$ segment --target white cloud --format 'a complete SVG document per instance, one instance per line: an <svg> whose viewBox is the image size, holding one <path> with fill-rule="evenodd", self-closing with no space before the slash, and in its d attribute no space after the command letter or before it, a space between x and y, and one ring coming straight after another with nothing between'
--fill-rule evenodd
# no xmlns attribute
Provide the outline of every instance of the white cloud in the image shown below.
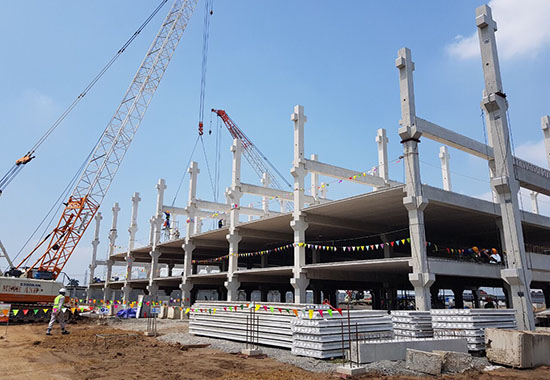
<svg viewBox="0 0 550 380"><path fill-rule="evenodd" d="M541 141L535 142L531 141L521 144L515 148L515 155L520 158L545 168L547 167L546 151L544 145L544 140L539 140Z"/></svg>
<svg viewBox="0 0 550 380"><path fill-rule="evenodd" d="M550 24L548 20L550 16L550 0L492 0L488 3L493 12L493 17L496 21L498 30L496 35L499 53L502 59L525 57L534 57L541 51L550 48ZM454 41L448 44L446 49L449 54L460 59L467 59L474 58L480 55L477 31L466 37L460 35L456 36Z"/></svg>

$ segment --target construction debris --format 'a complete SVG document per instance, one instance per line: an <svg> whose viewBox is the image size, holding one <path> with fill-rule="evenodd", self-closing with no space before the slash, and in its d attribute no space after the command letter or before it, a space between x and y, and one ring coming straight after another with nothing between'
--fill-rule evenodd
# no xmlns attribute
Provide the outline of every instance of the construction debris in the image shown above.
<svg viewBox="0 0 550 380"><path fill-rule="evenodd" d="M407 349L406 356L406 362L407 368L413 371L424 373L432 375L437 375L441 374L443 366L443 356L437 353L430 352L411 349Z"/></svg>

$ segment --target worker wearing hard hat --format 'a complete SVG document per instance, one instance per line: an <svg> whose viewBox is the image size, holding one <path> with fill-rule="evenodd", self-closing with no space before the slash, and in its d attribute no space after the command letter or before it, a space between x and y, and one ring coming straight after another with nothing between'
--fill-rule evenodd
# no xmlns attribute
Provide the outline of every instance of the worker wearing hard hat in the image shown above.
<svg viewBox="0 0 550 380"><path fill-rule="evenodd" d="M66 289L62 287L59 291L59 295L55 298L54 303L52 310L51 317L48 327L46 335L52 335L51 331L56 321L59 322L63 335L70 334L65 328L64 314L62 309L65 302Z"/></svg>

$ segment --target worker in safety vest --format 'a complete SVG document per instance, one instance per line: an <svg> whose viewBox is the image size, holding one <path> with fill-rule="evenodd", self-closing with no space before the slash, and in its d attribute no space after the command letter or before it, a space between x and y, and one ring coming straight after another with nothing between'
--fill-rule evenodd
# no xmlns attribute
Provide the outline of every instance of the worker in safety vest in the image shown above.
<svg viewBox="0 0 550 380"><path fill-rule="evenodd" d="M65 335L70 333L65 329L64 314L62 309L65 302L66 289L62 287L59 291L59 295L55 298L54 303L52 310L51 317L48 327L46 335L52 335L51 331L56 321L59 322L62 332Z"/></svg>

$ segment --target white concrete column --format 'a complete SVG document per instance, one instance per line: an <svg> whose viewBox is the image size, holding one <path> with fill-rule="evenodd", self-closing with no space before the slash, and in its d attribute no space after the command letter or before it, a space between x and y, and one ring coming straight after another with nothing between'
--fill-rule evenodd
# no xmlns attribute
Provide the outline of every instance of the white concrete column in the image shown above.
<svg viewBox="0 0 550 380"><path fill-rule="evenodd" d="M541 118L541 128L543 132L544 143L547 162L548 167L550 168L550 117L546 115ZM538 193L533 191L530 194L531 200L532 212L538 214L539 214L538 197Z"/></svg>
<svg viewBox="0 0 550 380"><path fill-rule="evenodd" d="M135 244L135 240L137 231L138 231L137 220L139 203L141 200L139 193L135 192L131 198L132 202L131 216L130 225L128 229L129 235L128 248L126 256L126 275L124 287L122 288L123 296L123 303L127 304L131 303L129 299L132 288L130 282L132 279L132 273L134 260L134 256L132 252L134 248Z"/></svg>
<svg viewBox="0 0 550 380"><path fill-rule="evenodd" d="M294 154L293 165L291 172L294 179L294 202L293 219L291 222L291 226L294 232L294 255L293 278L291 278L291 284L294 288L294 303L306 303L306 291L309 284L309 280L303 268L305 264L306 253L305 242L305 232L308 227L306 220L306 216L303 210L305 206L305 176L308 174L305 168L304 151L304 127L307 119L304 113L304 107L297 104L294 108L294 112L291 116L291 119L294 123Z"/></svg>
<svg viewBox="0 0 550 380"><path fill-rule="evenodd" d="M481 50L482 66L484 75L486 96L482 101L482 105L487 113L488 127L491 131L494 153L494 161L496 176L491 179L491 187L498 193L504 232L505 247L508 267L501 271L501 277L511 286L511 296L513 307L516 311L516 317L519 328L531 330L535 328L535 324L530 291L530 286L532 275L527 265L518 198L519 184L514 175L509 130L506 113L508 108L508 103L503 89L499 65L495 35L496 24L492 17L491 8L486 5L476 8L476 21Z"/></svg>
<svg viewBox="0 0 550 380"><path fill-rule="evenodd" d="M195 223L194 234L199 234L202 232L203 220L201 217L195 217Z"/></svg>
<svg viewBox="0 0 550 380"><path fill-rule="evenodd" d="M327 185L325 182L321 182L319 196L320 194L320 199L325 199L327 198L327 194L328 190Z"/></svg>
<svg viewBox="0 0 550 380"><path fill-rule="evenodd" d="M189 277L192 275L192 259L193 253L195 246L191 238L186 237L186 242L182 246L184 253L184 268L182 274L182 282L180 286L180 289L182 293L182 306L190 306L191 302L191 291L193 287L193 283Z"/></svg>
<svg viewBox="0 0 550 380"><path fill-rule="evenodd" d="M154 241L155 231L155 216L152 216L149 220L150 225L149 238L149 246L152 246Z"/></svg>
<svg viewBox="0 0 550 380"><path fill-rule="evenodd" d="M531 204L532 212L536 214L539 214L538 197L538 193L534 191L531 191L530 194Z"/></svg>
<svg viewBox="0 0 550 380"><path fill-rule="evenodd" d="M541 127L543 132L544 138L544 142L548 167L550 168L550 116L546 115L541 118Z"/></svg>
<svg viewBox="0 0 550 380"><path fill-rule="evenodd" d="M268 216L269 214L269 197L265 196L263 197L262 198L262 208L264 212L264 216ZM269 187L270 183L270 179L267 173L263 173L261 180L261 183L263 187Z"/></svg>
<svg viewBox="0 0 550 380"><path fill-rule="evenodd" d="M385 180L389 179L388 154L387 149L388 140L386 130L382 128L377 130L376 140L378 151L378 162L377 175ZM376 191L380 188L375 188Z"/></svg>
<svg viewBox="0 0 550 380"><path fill-rule="evenodd" d="M229 215L229 232L226 236L229 246L229 251L227 281L224 284L227 289L227 301L236 301L238 298L238 291L240 284L237 273L238 265L238 261L239 243L241 238L238 232L238 228L240 212L239 210L242 194L240 185L242 146L242 142L238 139L234 139L231 147L232 157L232 185L228 190L226 195L231 205L231 209Z"/></svg>
<svg viewBox="0 0 550 380"><path fill-rule="evenodd" d="M160 179L156 185L157 193L156 211L154 219L154 229L152 247L150 252L151 260L151 267L149 275L149 285L146 287L150 296L157 297L158 287L154 280L155 278L160 276L159 259L161 253L157 246L160 242L163 219L163 213L164 193L167 187L164 179Z"/></svg>
<svg viewBox="0 0 550 380"><path fill-rule="evenodd" d="M451 184L450 169L450 155L446 146L441 146L439 156L441 163L443 186L444 190L448 191L452 190Z"/></svg>
<svg viewBox="0 0 550 380"><path fill-rule="evenodd" d="M279 200L280 208L280 212L283 213L287 212L287 207L288 203L287 200L281 199Z"/></svg>
<svg viewBox="0 0 550 380"><path fill-rule="evenodd" d="M112 288L111 290L110 285L112 274L112 268L114 263L111 257L115 252L117 233L117 229L118 215L120 208L117 201L112 208L113 215L111 228L109 234L109 246L106 263L106 276L104 288L104 300L106 301L111 299L112 295Z"/></svg>
<svg viewBox="0 0 550 380"><path fill-rule="evenodd" d="M102 215L101 212L98 212L95 217L95 223L94 238L92 242L92 251L91 262L89 266L89 278L87 292L87 300L91 299L92 293L92 289L90 285L92 284L95 276L95 270L97 267L97 249L100 242L99 237L100 227L100 223L102 219Z"/></svg>
<svg viewBox="0 0 550 380"><path fill-rule="evenodd" d="M191 291L193 287L193 283L189 277L192 275L192 268L193 252L195 248L191 236L196 230L195 225L194 227L197 206L196 205L196 198L198 175L200 172L197 162L192 161L188 170L189 174L189 186L187 208L186 207L188 220L186 226L186 233L185 242L182 246L184 253L184 266L182 274L182 282L180 285L180 289L182 293L182 306L189 306L191 302Z"/></svg>
<svg viewBox="0 0 550 380"><path fill-rule="evenodd" d="M424 210L428 204L428 199L423 196L418 153L418 144L422 133L416 129L416 113L415 109L413 75L414 65L412 61L411 51L407 48L399 49L396 66L399 70L400 79L401 111L402 115L399 132L404 149L405 183L406 196L403 200L404 205L408 212L410 237L411 241L411 257L413 273L409 273L409 279L415 290L415 301L417 310L429 310L431 306L431 300L430 287L435 280L435 275L429 272L428 260L427 258L424 219Z"/></svg>
<svg viewBox="0 0 550 380"><path fill-rule="evenodd" d="M315 198L314 204L318 204L319 202L319 174L314 172L313 171L310 175L311 183L311 196ZM311 154L310 159L313 161L318 161L318 155L316 154Z"/></svg>
<svg viewBox="0 0 550 380"><path fill-rule="evenodd" d="M248 221L250 221L254 220L254 219L253 215L248 215ZM251 203L247 206L250 208L254 208L254 204L252 203Z"/></svg>

